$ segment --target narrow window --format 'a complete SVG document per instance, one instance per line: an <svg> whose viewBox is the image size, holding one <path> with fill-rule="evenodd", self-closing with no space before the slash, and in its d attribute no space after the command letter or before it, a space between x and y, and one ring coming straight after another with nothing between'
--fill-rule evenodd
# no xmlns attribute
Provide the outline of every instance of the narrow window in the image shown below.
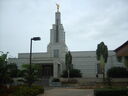
<svg viewBox="0 0 128 96"><path fill-rule="evenodd" d="M57 57L55 58L59 57L59 51L60 50L56 49L54 51L54 57Z"/></svg>

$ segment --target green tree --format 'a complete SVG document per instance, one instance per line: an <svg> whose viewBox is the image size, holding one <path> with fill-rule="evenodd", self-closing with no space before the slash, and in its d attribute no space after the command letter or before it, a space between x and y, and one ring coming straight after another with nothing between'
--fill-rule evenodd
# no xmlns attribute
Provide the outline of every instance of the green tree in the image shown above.
<svg viewBox="0 0 128 96"><path fill-rule="evenodd" d="M72 60L72 56L70 52L71 51L68 51L65 56L65 61L66 69L68 73L68 80L70 76L70 70L73 69Z"/></svg>
<svg viewBox="0 0 128 96"><path fill-rule="evenodd" d="M100 42L102 43L98 44L96 52L98 62L99 60L100 62L100 66L102 69L103 76L103 80L105 80L105 63L107 62L108 54L108 49L106 45L105 46L104 42Z"/></svg>
<svg viewBox="0 0 128 96"><path fill-rule="evenodd" d="M107 76L109 77L116 78L128 78L128 72L126 68L122 67L114 67L110 68L107 72Z"/></svg>
<svg viewBox="0 0 128 96"><path fill-rule="evenodd" d="M66 70L70 70L73 69L72 60L72 56L70 52L71 51L68 51L65 56L65 60Z"/></svg>
<svg viewBox="0 0 128 96"><path fill-rule="evenodd" d="M16 64L15 63L11 63L7 65L8 69L8 71L10 75L12 78L17 77L18 77L18 69Z"/></svg>
<svg viewBox="0 0 128 96"><path fill-rule="evenodd" d="M38 79L42 77L41 76L42 72L41 74L42 70L41 72L42 68L41 66L40 68L40 64L32 64L32 71L31 69L32 73L30 77L29 71L30 72L29 66L31 65L27 64L23 64L22 67L22 71L21 69L22 75L20 75L24 78L23 82L27 84L29 84L31 80L31 84L38 80Z"/></svg>
<svg viewBox="0 0 128 96"><path fill-rule="evenodd" d="M11 83L12 83L12 78L11 78L9 73L8 70L7 60L7 56L8 52L6 53L2 53L0 56L0 85L5 85Z"/></svg>
<svg viewBox="0 0 128 96"><path fill-rule="evenodd" d="M71 69L70 72L70 78L78 77L82 77L80 70L76 69ZM67 70L64 70L62 76L62 77L67 78L68 77L68 73Z"/></svg>

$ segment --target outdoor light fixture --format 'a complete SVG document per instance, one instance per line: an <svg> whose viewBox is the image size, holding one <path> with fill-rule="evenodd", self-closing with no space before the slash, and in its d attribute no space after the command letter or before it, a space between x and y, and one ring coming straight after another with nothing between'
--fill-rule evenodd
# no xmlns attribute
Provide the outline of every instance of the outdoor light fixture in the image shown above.
<svg viewBox="0 0 128 96"><path fill-rule="evenodd" d="M29 80L29 85L31 88L32 82L31 78L32 72L31 63L32 59L31 61L32 57L32 40L37 41L41 40L41 38L39 37L33 37L32 39L31 37L30 44L30 64L29 68L30 66L29 74L30 80L29 78L30 82Z"/></svg>
<svg viewBox="0 0 128 96"><path fill-rule="evenodd" d="M30 39L36 41L41 40L41 38L39 37L34 37Z"/></svg>

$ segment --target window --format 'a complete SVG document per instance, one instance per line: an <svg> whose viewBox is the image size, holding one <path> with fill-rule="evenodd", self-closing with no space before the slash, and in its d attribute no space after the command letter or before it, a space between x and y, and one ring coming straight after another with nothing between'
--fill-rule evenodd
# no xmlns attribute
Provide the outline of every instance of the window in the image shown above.
<svg viewBox="0 0 128 96"><path fill-rule="evenodd" d="M54 57L57 57L55 58L59 57L59 51L60 50L56 49L54 51Z"/></svg>

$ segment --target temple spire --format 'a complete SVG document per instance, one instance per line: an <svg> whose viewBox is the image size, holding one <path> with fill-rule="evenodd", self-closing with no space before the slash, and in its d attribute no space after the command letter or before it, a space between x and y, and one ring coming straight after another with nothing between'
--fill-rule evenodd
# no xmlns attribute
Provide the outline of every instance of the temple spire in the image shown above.
<svg viewBox="0 0 128 96"><path fill-rule="evenodd" d="M59 12L59 6L60 8L59 4L56 4L57 8L57 12Z"/></svg>
<svg viewBox="0 0 128 96"><path fill-rule="evenodd" d="M56 3L57 11L55 14L55 24L59 24L57 25L61 24L61 13L59 11L60 6L61 5L57 4Z"/></svg>

